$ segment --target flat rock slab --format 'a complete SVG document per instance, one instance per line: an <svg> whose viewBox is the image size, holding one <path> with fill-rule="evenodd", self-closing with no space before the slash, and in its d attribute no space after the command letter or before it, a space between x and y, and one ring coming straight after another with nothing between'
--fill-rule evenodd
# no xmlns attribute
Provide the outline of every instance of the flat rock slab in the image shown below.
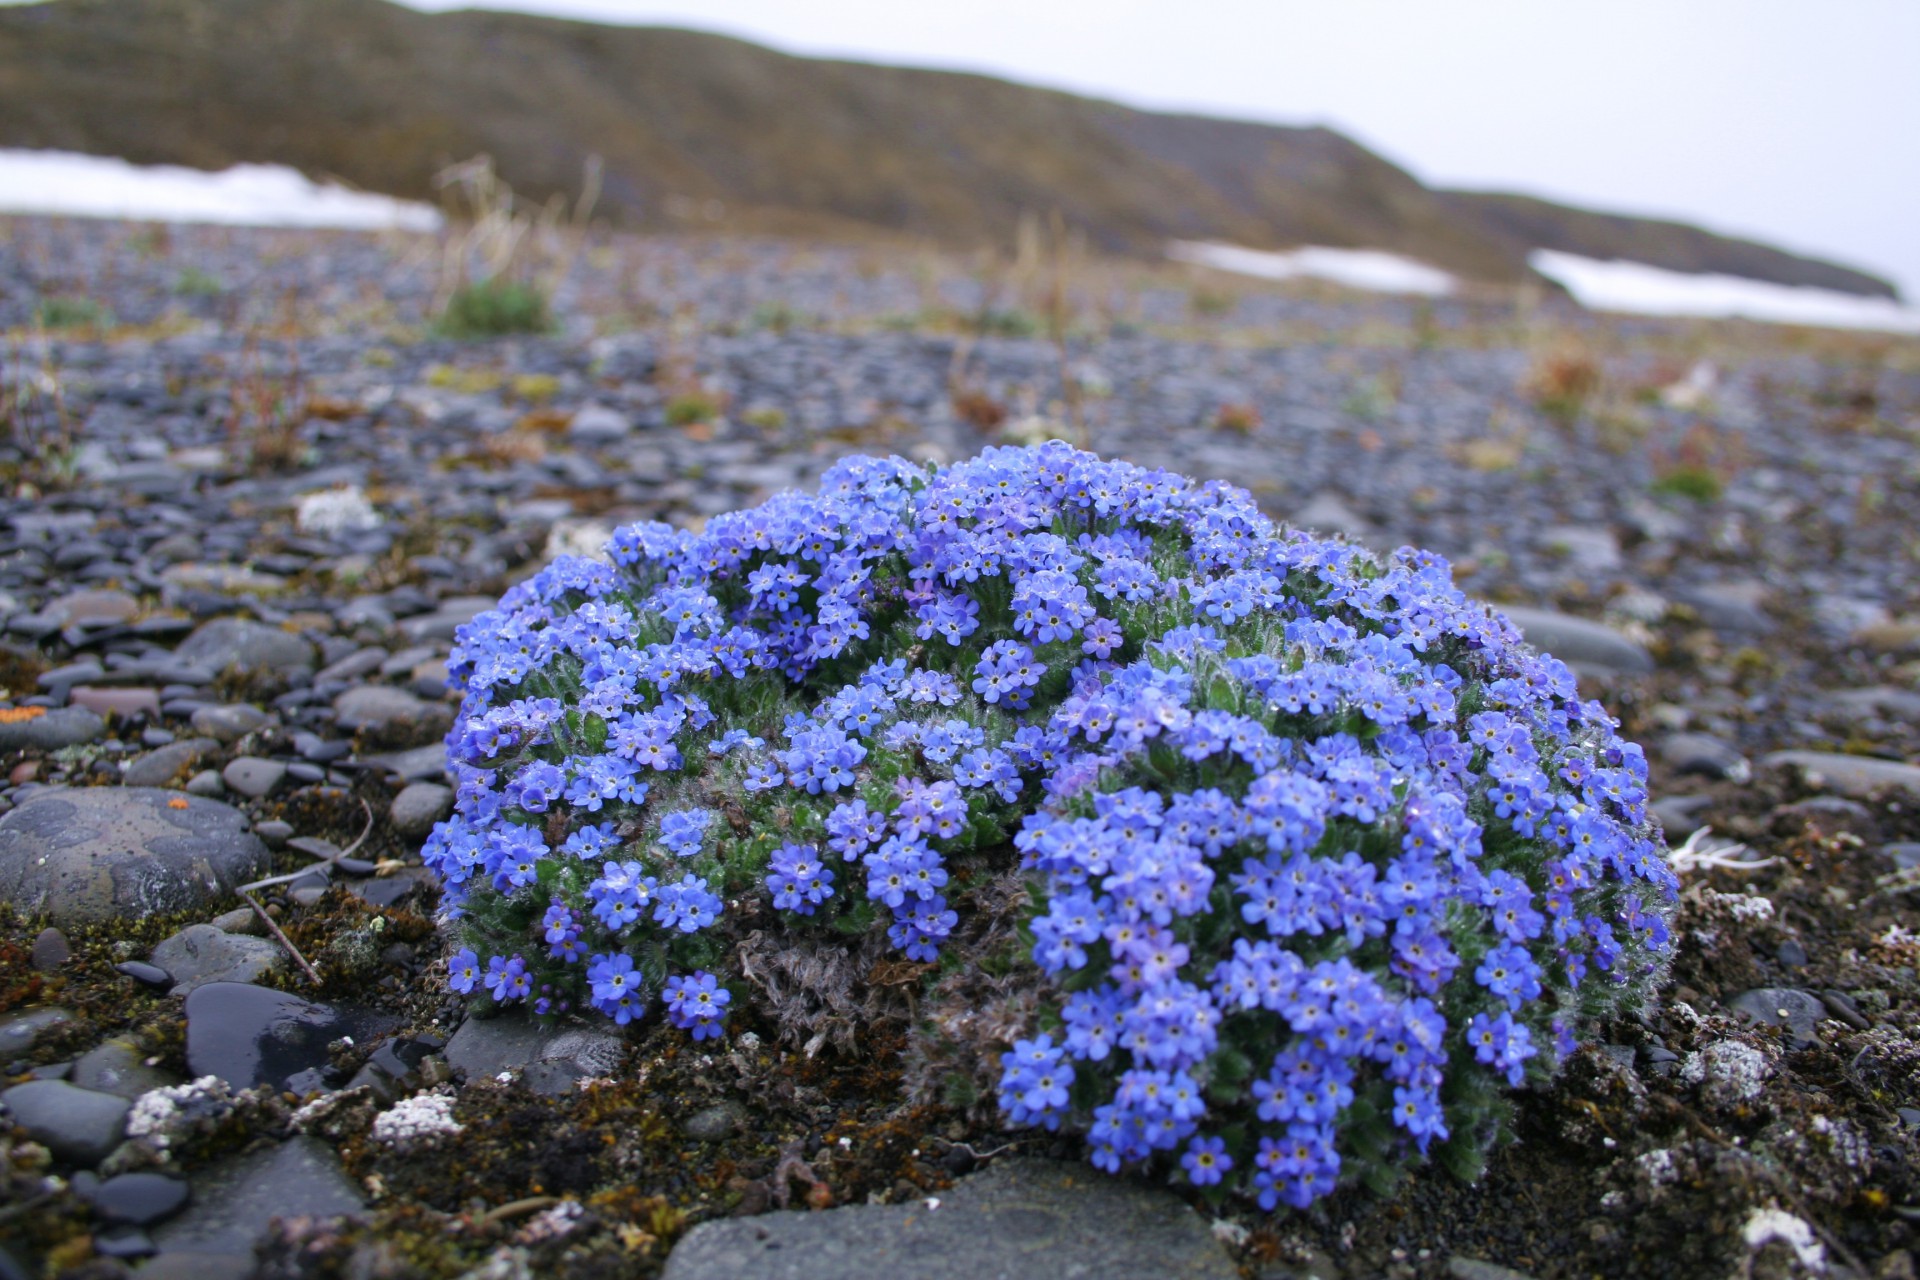
<svg viewBox="0 0 1920 1280"><path fill-rule="evenodd" d="M1848 796L1863 799L1896 789L1920 796L1920 766L1873 758L1836 753L1791 750L1771 753L1762 762L1770 767L1793 767L1808 777L1809 783Z"/></svg>
<svg viewBox="0 0 1920 1280"><path fill-rule="evenodd" d="M198 907L265 873L270 859L263 843L248 831L246 817L226 804L161 789L121 788L51 788L35 793L0 820L0 894L30 914L46 911L57 924L141 917Z"/></svg>
<svg viewBox="0 0 1920 1280"><path fill-rule="evenodd" d="M1525 641L1536 649L1557 658L1584 674L1613 675L1645 675L1654 671L1654 661L1646 649L1630 639L1597 622L1548 610L1505 605L1497 607L1522 631Z"/></svg>
<svg viewBox="0 0 1920 1280"><path fill-rule="evenodd" d="M789 1212L700 1224L683 1239L668 1259L663 1280L835 1280L854 1275L884 1275L893 1280L1101 1280L1232 1280L1240 1273L1202 1219L1174 1195L1102 1174L1088 1166L1032 1159L1004 1159L936 1198L899 1205L850 1207L822 1212Z"/></svg>
<svg viewBox="0 0 1920 1280"><path fill-rule="evenodd" d="M359 1211L365 1204L354 1182L344 1173L332 1150L316 1138L301 1136L212 1167L193 1178L193 1205L188 1211L152 1232L161 1250L250 1257L255 1241L274 1218L301 1215L325 1218Z"/></svg>

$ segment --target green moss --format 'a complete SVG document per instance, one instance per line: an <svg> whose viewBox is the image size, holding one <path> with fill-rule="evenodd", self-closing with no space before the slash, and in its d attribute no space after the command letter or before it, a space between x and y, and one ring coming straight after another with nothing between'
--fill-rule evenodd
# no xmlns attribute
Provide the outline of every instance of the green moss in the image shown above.
<svg viewBox="0 0 1920 1280"><path fill-rule="evenodd" d="M553 324L546 293L536 286L518 281L496 278L463 286L453 293L435 324L436 331L442 336L459 339L471 339L520 334L536 334L551 331Z"/></svg>
<svg viewBox="0 0 1920 1280"><path fill-rule="evenodd" d="M1665 471L1655 479L1650 487L1655 494L1671 494L1702 502L1710 502L1718 499L1723 491L1722 482L1716 473L1704 466L1680 465Z"/></svg>

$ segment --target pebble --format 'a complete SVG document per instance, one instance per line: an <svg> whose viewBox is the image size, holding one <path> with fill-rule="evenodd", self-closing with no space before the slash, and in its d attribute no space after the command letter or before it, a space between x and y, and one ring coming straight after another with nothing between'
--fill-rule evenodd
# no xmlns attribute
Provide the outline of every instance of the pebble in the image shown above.
<svg viewBox="0 0 1920 1280"><path fill-rule="evenodd" d="M166 969L151 963L130 960L116 964L115 970L146 985L154 987L169 988L174 985L174 978Z"/></svg>
<svg viewBox="0 0 1920 1280"><path fill-rule="evenodd" d="M736 1132L748 1119L744 1108L734 1102L724 1102L693 1112L680 1122L681 1131L686 1137L698 1141L720 1141Z"/></svg>
<svg viewBox="0 0 1920 1280"><path fill-rule="evenodd" d="M161 701L156 690L148 688L100 688L88 686L76 686L69 691L68 696L73 705L103 716L113 716L122 719L141 717L157 718L162 714Z"/></svg>
<svg viewBox="0 0 1920 1280"><path fill-rule="evenodd" d="M273 722L273 716L247 703L203 707L193 712L190 722L196 732L221 743L230 743Z"/></svg>
<svg viewBox="0 0 1920 1280"><path fill-rule="evenodd" d="M1678 772L1745 783L1751 776L1751 767L1746 758L1733 746L1707 734L1686 732L1669 735L1661 741L1660 750L1663 760Z"/></svg>
<svg viewBox="0 0 1920 1280"><path fill-rule="evenodd" d="M166 970L175 983L170 994L180 996L211 982L252 983L281 967L285 957L276 943L255 937L230 935L208 924L195 924L157 943L150 957L151 963Z"/></svg>
<svg viewBox="0 0 1920 1280"><path fill-rule="evenodd" d="M72 1021L72 1015L66 1010L51 1005L0 1012L0 1063L13 1060L28 1052L44 1033L64 1023Z"/></svg>
<svg viewBox="0 0 1920 1280"><path fill-rule="evenodd" d="M237 1090L263 1084L279 1087L290 1076L307 1069L327 1066L327 1043L346 1034L363 1041L390 1029L397 1019L365 1009L312 1002L287 993L245 983L216 981L193 989L186 998L186 1060L190 1077L215 1075Z"/></svg>
<svg viewBox="0 0 1920 1280"><path fill-rule="evenodd" d="M130 1103L126 1099L56 1080L36 1080L0 1092L0 1105L5 1107L16 1124L26 1130L31 1139L47 1147L60 1162L91 1168L105 1158L121 1140Z"/></svg>
<svg viewBox="0 0 1920 1280"><path fill-rule="evenodd" d="M75 1085L132 1100L154 1089L178 1084L178 1078L171 1073L147 1064L146 1056L135 1042L123 1035L107 1039L73 1062L69 1081Z"/></svg>
<svg viewBox="0 0 1920 1280"><path fill-rule="evenodd" d="M347 731L381 733L413 729L437 711L444 725L446 712L405 690L379 685L365 685L349 690L335 699L336 726Z"/></svg>
<svg viewBox="0 0 1920 1280"><path fill-rule="evenodd" d="M220 914L208 922L215 928L230 934L254 936L263 936L266 931L257 913L250 907L243 906Z"/></svg>
<svg viewBox="0 0 1920 1280"><path fill-rule="evenodd" d="M1755 1024L1782 1027L1788 1031L1791 1046L1797 1048L1819 1043L1818 1024L1829 1016L1825 1005L1818 995L1795 989L1779 988L1761 988L1742 993L1725 1002L1729 1009Z"/></svg>
<svg viewBox="0 0 1920 1280"><path fill-rule="evenodd" d="M289 768L285 763L257 757L242 756L228 763L220 774L225 786L244 797L258 799L271 794L288 775Z"/></svg>
<svg viewBox="0 0 1920 1280"><path fill-rule="evenodd" d="M1650 674L1654 668L1653 659L1644 647L1600 623L1552 611L1529 607L1501 606L1501 610L1521 630L1526 641L1537 649L1560 659L1579 672L1606 676Z"/></svg>
<svg viewBox="0 0 1920 1280"><path fill-rule="evenodd" d="M1791 768L1799 771L1810 786L1832 790L1856 799L1869 799L1892 790L1920 796L1920 766L1862 756L1801 750L1788 750L1773 753L1763 758L1762 764L1774 768Z"/></svg>
<svg viewBox="0 0 1920 1280"><path fill-rule="evenodd" d="M210 738L192 738L163 745L130 762L122 775L122 784L132 787L163 787L173 782L219 746L218 742Z"/></svg>
<svg viewBox="0 0 1920 1280"><path fill-rule="evenodd" d="M415 781L401 790L390 805L389 816L395 830L409 837L423 836L451 812L454 798L453 789L441 784Z"/></svg>
<svg viewBox="0 0 1920 1280"><path fill-rule="evenodd" d="M1530 1274L1501 1265L1462 1255L1454 1255L1448 1259L1447 1274L1450 1280L1534 1280Z"/></svg>
<svg viewBox="0 0 1920 1280"><path fill-rule="evenodd" d="M182 642L172 655L177 662L202 666L216 673L228 672L284 674L313 665L313 646L305 639L274 627L240 618L220 618L203 624Z"/></svg>
<svg viewBox="0 0 1920 1280"><path fill-rule="evenodd" d="M48 788L34 793L0 819L0 894L29 912L46 912L56 924L138 917L190 909L205 904L266 872L267 852L238 811L219 803L158 789L122 788Z"/></svg>
<svg viewBox="0 0 1920 1280"><path fill-rule="evenodd" d="M149 1227L173 1217L187 1206L191 1198L190 1184L183 1179L152 1171L140 1171L120 1174L102 1181L76 1177L73 1184L75 1192L109 1223L143 1227Z"/></svg>
<svg viewBox="0 0 1920 1280"><path fill-rule="evenodd" d="M65 965L71 957L71 948L65 935L57 928L48 927L40 932L35 938L30 957L33 968L42 972L52 972Z"/></svg>
<svg viewBox="0 0 1920 1280"><path fill-rule="evenodd" d="M982 1172L961 1179L949 1189L893 1205L850 1205L828 1213L777 1213L749 1218L712 1220L694 1227L670 1253L662 1280L838 1280L849 1275L901 1275L923 1280L979 1280L983 1277L1098 1277L1102 1280L1233 1280L1240 1272L1202 1218L1170 1191L1119 1179L1091 1177L1083 1165L1004 1156Z"/></svg>
<svg viewBox="0 0 1920 1280"><path fill-rule="evenodd" d="M105 721L97 712L78 706L52 708L32 718L0 720L0 752L30 749L49 751L94 742L105 734Z"/></svg>

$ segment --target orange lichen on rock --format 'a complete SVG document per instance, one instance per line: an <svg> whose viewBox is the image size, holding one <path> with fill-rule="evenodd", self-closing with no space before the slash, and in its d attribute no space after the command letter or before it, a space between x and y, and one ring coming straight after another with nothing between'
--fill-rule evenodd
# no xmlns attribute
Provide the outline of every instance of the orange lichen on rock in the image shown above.
<svg viewBox="0 0 1920 1280"><path fill-rule="evenodd" d="M0 724L10 724L21 723L37 719L46 715L46 708L39 706L26 706L24 707L0 708Z"/></svg>

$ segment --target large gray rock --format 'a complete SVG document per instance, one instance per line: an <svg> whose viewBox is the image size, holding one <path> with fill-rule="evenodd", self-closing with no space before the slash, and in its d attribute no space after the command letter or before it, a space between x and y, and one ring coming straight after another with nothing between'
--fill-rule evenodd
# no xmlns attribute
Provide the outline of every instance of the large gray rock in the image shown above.
<svg viewBox="0 0 1920 1280"><path fill-rule="evenodd" d="M0 895L30 913L47 912L57 924L159 915L203 905L266 872L268 850L247 828L245 816L225 804L161 789L123 788L51 788L34 794L0 820Z"/></svg>
<svg viewBox="0 0 1920 1280"><path fill-rule="evenodd" d="M100 1163L120 1142L131 1103L123 1098L78 1087L63 1081L35 1080L0 1092L0 1104L5 1106L14 1123L25 1129L33 1140L47 1147L57 1159L88 1167Z"/></svg>
<svg viewBox="0 0 1920 1280"><path fill-rule="evenodd" d="M294 669L311 667L314 662L313 646L304 638L265 624L237 618L221 618L205 623L194 631L175 651L176 661L210 669L216 673L226 671L283 673Z"/></svg>
<svg viewBox="0 0 1920 1280"><path fill-rule="evenodd" d="M1505 605L1498 607L1522 632L1525 640L1535 648L1557 658L1583 674L1610 675L1646 675L1654 669L1653 658L1641 645L1599 623L1549 610Z"/></svg>
<svg viewBox="0 0 1920 1280"><path fill-rule="evenodd" d="M702 1223L687 1234L668 1258L663 1280L834 1280L857 1275L885 1275L897 1280L1154 1280L1230 1280L1240 1273L1202 1219L1171 1193L1102 1174L1084 1165L1029 1159L1004 1159L937 1197L888 1206L855 1206L819 1213L782 1213Z"/></svg>
<svg viewBox="0 0 1920 1280"><path fill-rule="evenodd" d="M1920 766L1854 755L1797 750L1771 753L1762 762L1769 767L1790 767L1799 770L1811 785L1861 799L1891 791L1903 791L1920 796Z"/></svg>
<svg viewBox="0 0 1920 1280"><path fill-rule="evenodd" d="M319 1139L301 1136L212 1167L193 1178L193 1205L187 1212L153 1231L153 1239L163 1250L221 1255L250 1255L256 1240L274 1218L300 1215L324 1218L357 1212L365 1204L354 1182L345 1174L333 1152Z"/></svg>

